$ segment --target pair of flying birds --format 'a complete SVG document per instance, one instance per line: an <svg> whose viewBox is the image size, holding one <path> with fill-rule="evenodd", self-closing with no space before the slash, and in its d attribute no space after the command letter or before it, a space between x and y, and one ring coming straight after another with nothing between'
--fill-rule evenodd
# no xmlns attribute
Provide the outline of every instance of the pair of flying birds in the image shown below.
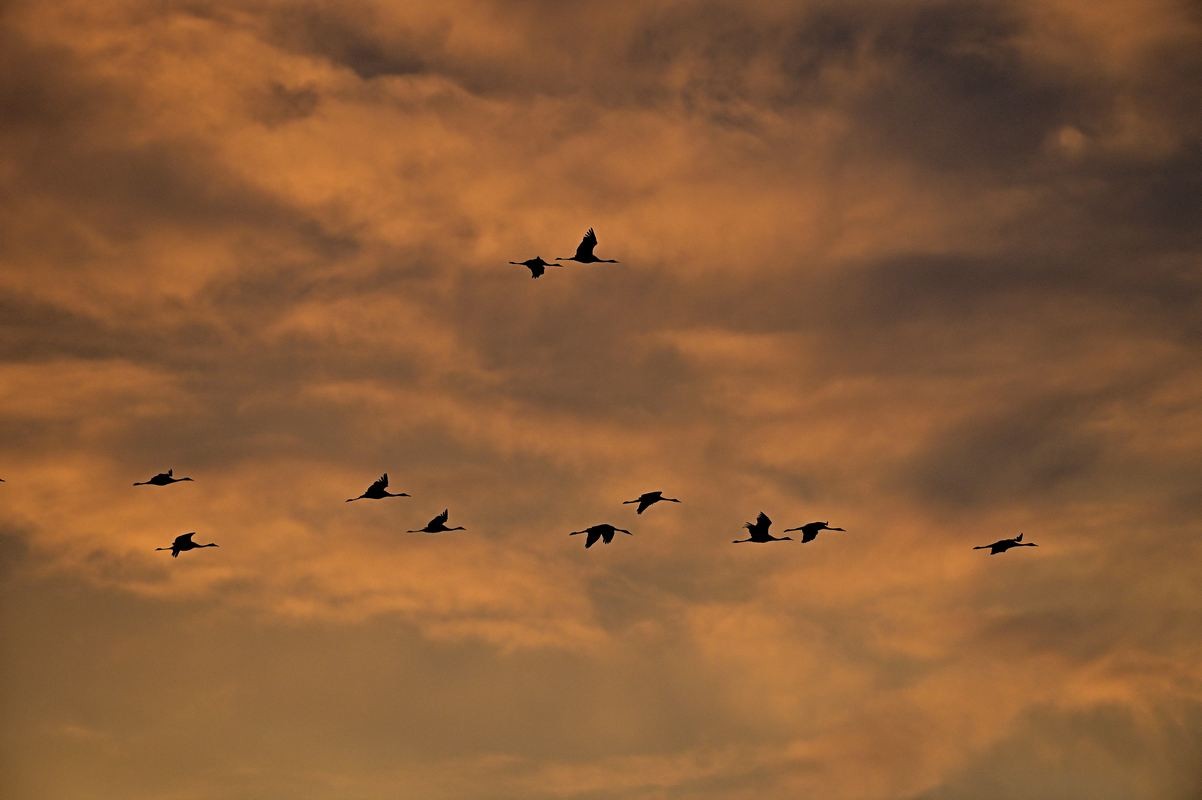
<svg viewBox="0 0 1202 800"><path fill-rule="evenodd" d="M617 532L633 535L631 531L619 528L609 523L601 523L579 531L570 532L569 535L577 535L586 534L585 549L591 548L598 540L608 544L612 542ZM637 504L636 513L641 515L646 509L658 502L665 502L682 503L680 499L665 497L660 489L656 491L647 492L632 500L623 502L623 504Z"/></svg>
<svg viewBox="0 0 1202 800"><path fill-rule="evenodd" d="M773 541L792 541L792 537L785 536L781 537L773 537L769 531L772 521L762 510L758 515L756 521L744 523L749 538L741 540L733 540L733 543L765 543ZM839 527L830 527L828 520L818 522L812 522L799 527L786 529L785 532L798 531L802 533L801 542L806 543L813 541L821 530L846 531Z"/></svg>
<svg viewBox="0 0 1202 800"><path fill-rule="evenodd" d="M378 479L371 484L365 492L358 497L346 499L346 503L362 499L381 499L389 497L410 497L409 493L390 493L387 489L389 482L388 473L383 473ZM406 531L412 533L420 532L429 533L439 533L466 529L462 527L447 527L446 523L449 518L449 509L445 509L442 513L430 520L424 528Z"/></svg>
<svg viewBox="0 0 1202 800"><path fill-rule="evenodd" d="M560 257L555 261L574 261L580 263L620 263L616 260L599 258L593 253L598 241L593 229L589 228L578 246L574 255L570 257ZM548 266L565 266L554 262L546 262L539 256L522 262L510 261L509 264L524 266L530 270L532 279L537 279L543 275Z"/></svg>

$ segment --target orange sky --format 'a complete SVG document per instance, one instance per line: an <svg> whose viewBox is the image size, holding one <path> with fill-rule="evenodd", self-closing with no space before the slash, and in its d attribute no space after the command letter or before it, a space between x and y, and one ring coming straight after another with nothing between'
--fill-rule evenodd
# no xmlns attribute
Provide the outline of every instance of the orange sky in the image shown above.
<svg viewBox="0 0 1202 800"><path fill-rule="evenodd" d="M1188 2L549 2L71 2L8 2L0 32L0 594L0 794L13 800L697 799L950 800L1197 798L1202 791L1202 541L1202 150L1202 12ZM821 518L850 529L806 545L730 546L761 508L782 528ZM567 255L591 225L610 264L555 270L536 282L506 261ZM566 533L605 520L636 533L588 551ZM413 498L344 504L383 471ZM172 558L152 550L189 529L222 546ZM991 558L969 548L1022 531L1041 547ZM653 488L684 500L637 515L619 502ZM464 534L407 536L445 506ZM171 466L196 481L162 489L129 486Z"/></svg>

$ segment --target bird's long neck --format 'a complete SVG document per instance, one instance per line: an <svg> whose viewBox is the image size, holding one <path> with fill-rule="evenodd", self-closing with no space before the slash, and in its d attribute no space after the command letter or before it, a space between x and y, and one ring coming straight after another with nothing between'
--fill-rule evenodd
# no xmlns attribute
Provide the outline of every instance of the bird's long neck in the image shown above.
<svg viewBox="0 0 1202 800"><path fill-rule="evenodd" d="M455 527L445 528L444 530L448 531L459 530L466 530L466 528L461 526L457 526Z"/></svg>

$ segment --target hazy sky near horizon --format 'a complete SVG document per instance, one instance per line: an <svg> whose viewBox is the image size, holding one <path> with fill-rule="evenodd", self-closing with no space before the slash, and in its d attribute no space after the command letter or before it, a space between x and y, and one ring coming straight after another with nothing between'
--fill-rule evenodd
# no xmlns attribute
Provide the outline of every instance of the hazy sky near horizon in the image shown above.
<svg viewBox="0 0 1202 800"><path fill-rule="evenodd" d="M1148 0L957 2L289 2L16 2L0 10L0 634L0 794L11 800L294 800L455 799L1189 800L1202 794L1202 18L1197 3ZM783 528L825 518L850 530L806 544L730 545L760 509ZM614 265L571 266L534 281L510 260L568 255L590 225ZM636 533L588 551L566 533L606 520ZM345 504L383 471L412 498ZM221 547L171 557L152 549L189 530ZM969 548L1022 531L1041 546L992 557ZM685 501L636 515L620 502L654 488ZM446 506L466 534L407 536ZM196 481L160 489L129 485L170 467Z"/></svg>

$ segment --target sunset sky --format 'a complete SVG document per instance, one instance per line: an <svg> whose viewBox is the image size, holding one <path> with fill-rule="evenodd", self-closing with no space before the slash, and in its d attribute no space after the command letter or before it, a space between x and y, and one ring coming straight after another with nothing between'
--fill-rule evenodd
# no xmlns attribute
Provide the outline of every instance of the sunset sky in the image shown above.
<svg viewBox="0 0 1202 800"><path fill-rule="evenodd" d="M1186 0L487 2L15 0L0 9L0 483L0 796L18 800L1197 800L1202 791L1202 6ZM806 544L730 545L761 509L782 529L821 519L849 529ZM537 282L511 261L568 256L590 226L611 263L552 270ZM570 532L602 521L635 532L586 551ZM346 504L384 471L408 498ZM221 547L171 555L153 550L191 530ZM992 556L970 548L1021 532L1040 546ZM466 533L407 535L445 507ZM636 514L624 501L655 488L684 500ZM170 467L196 481L162 488L130 486Z"/></svg>

